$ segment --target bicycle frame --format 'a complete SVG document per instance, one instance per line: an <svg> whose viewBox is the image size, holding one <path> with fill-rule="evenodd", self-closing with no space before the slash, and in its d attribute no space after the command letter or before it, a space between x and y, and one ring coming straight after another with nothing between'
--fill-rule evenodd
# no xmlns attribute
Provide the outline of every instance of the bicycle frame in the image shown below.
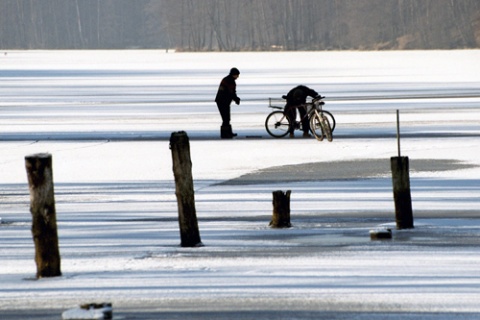
<svg viewBox="0 0 480 320"><path fill-rule="evenodd" d="M311 113L313 109L314 110L318 113L318 111L322 111L322 106L323 108L324 102L321 100L325 97L316 97L318 98L313 98L311 102L305 104L307 108L310 107L310 110L307 109L307 113Z"/></svg>
<svg viewBox="0 0 480 320"><path fill-rule="evenodd" d="M321 100L325 97L321 97L313 98L311 102L307 102L307 103L296 106L294 106L295 109L304 108L306 112L305 113L304 117L300 117L300 124L306 117L309 123L311 120L312 115L315 114L320 117L319 111L323 111L322 107L325 103Z"/></svg>

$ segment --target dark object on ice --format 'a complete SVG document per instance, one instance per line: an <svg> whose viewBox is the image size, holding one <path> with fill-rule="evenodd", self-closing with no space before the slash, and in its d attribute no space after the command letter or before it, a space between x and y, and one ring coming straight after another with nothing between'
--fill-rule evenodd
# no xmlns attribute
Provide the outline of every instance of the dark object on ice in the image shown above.
<svg viewBox="0 0 480 320"><path fill-rule="evenodd" d="M112 303L108 303L102 302L104 303L92 303L84 304L80 305L80 308L85 309L98 309L106 307L112 307Z"/></svg>
<svg viewBox="0 0 480 320"><path fill-rule="evenodd" d="M392 239L392 233L391 229L379 229L375 230L370 230L370 236L371 240L377 240Z"/></svg>
<svg viewBox="0 0 480 320"><path fill-rule="evenodd" d="M273 192L273 214L272 219L269 225L273 228L287 228L291 227L290 218L290 198L291 190L284 192L279 190Z"/></svg>
<svg viewBox="0 0 480 320"><path fill-rule="evenodd" d="M62 319L66 320L89 319L95 319L108 320L113 319L113 312L112 303L107 303L93 303L83 304L76 308L68 310L62 313Z"/></svg>
<svg viewBox="0 0 480 320"><path fill-rule="evenodd" d="M36 278L61 276L60 259L56 218L52 165L52 156L47 153L42 154L36 154L25 157L25 161L30 193L30 211L32 215L32 226L31 230L35 247L35 260L37 268Z"/></svg>
<svg viewBox="0 0 480 320"><path fill-rule="evenodd" d="M391 165L393 189L395 206L395 216L397 229L405 229L414 228L412 208L409 173L409 161L408 157L391 157Z"/></svg>
<svg viewBox="0 0 480 320"><path fill-rule="evenodd" d="M192 166L190 154L189 139L185 131L181 131L172 133L170 139L170 148L172 153L173 169L176 187L176 193L178 208L179 223L182 247L195 247L202 246L196 213L194 195L194 188L192 174Z"/></svg>

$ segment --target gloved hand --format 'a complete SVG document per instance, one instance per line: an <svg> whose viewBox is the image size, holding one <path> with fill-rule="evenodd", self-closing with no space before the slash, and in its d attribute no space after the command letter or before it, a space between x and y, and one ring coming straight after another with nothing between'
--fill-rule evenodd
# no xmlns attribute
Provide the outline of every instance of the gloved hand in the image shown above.
<svg viewBox="0 0 480 320"><path fill-rule="evenodd" d="M235 103L238 105L240 105L240 97L239 99L238 97L234 99Z"/></svg>

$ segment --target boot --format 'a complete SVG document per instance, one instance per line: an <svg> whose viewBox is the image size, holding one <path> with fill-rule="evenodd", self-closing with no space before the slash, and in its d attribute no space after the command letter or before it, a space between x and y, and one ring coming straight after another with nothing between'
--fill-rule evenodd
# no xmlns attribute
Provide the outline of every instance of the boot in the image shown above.
<svg viewBox="0 0 480 320"><path fill-rule="evenodd" d="M232 128L231 125L222 125L221 128L221 138L224 139L230 139L237 136L237 134L232 132Z"/></svg>
<svg viewBox="0 0 480 320"><path fill-rule="evenodd" d="M222 125L220 130L221 138L224 139L231 139L233 137L231 125Z"/></svg>
<svg viewBox="0 0 480 320"><path fill-rule="evenodd" d="M229 127L230 127L230 133L231 137L236 137L237 135L237 133L233 133L232 130L231 124Z"/></svg>

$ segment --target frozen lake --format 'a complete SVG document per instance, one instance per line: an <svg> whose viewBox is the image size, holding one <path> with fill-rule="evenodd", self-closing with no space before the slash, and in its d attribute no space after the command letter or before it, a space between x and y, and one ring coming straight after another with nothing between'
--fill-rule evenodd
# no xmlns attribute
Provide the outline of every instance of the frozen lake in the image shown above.
<svg viewBox="0 0 480 320"><path fill-rule="evenodd" d="M0 55L0 245L0 311L3 319L58 319L62 311L86 302L112 302L116 319L319 319L444 319L451 318L474 319L479 317L480 279L477 268L480 264L480 166L478 141L480 133L480 51L335 52L213 53L181 53L150 51L13 51ZM58 228L63 277L33 280L36 273L24 156L45 151L53 155ZM325 108L335 115L337 122L333 142L269 137L264 127L269 97L277 98L299 83L308 85L327 97ZM190 138L197 215L204 248L179 248L179 235L169 139L171 132L185 130ZM370 241L369 229L395 226L389 158L398 154L396 136L396 110L400 110L401 132L401 155L409 157L415 229L393 231L392 241ZM232 124L239 137L234 140L219 140L220 117L213 101L219 81L233 65L242 71L236 87L243 103L232 107ZM291 190L292 228L277 230L268 227L272 211L272 194L276 190Z"/></svg>

